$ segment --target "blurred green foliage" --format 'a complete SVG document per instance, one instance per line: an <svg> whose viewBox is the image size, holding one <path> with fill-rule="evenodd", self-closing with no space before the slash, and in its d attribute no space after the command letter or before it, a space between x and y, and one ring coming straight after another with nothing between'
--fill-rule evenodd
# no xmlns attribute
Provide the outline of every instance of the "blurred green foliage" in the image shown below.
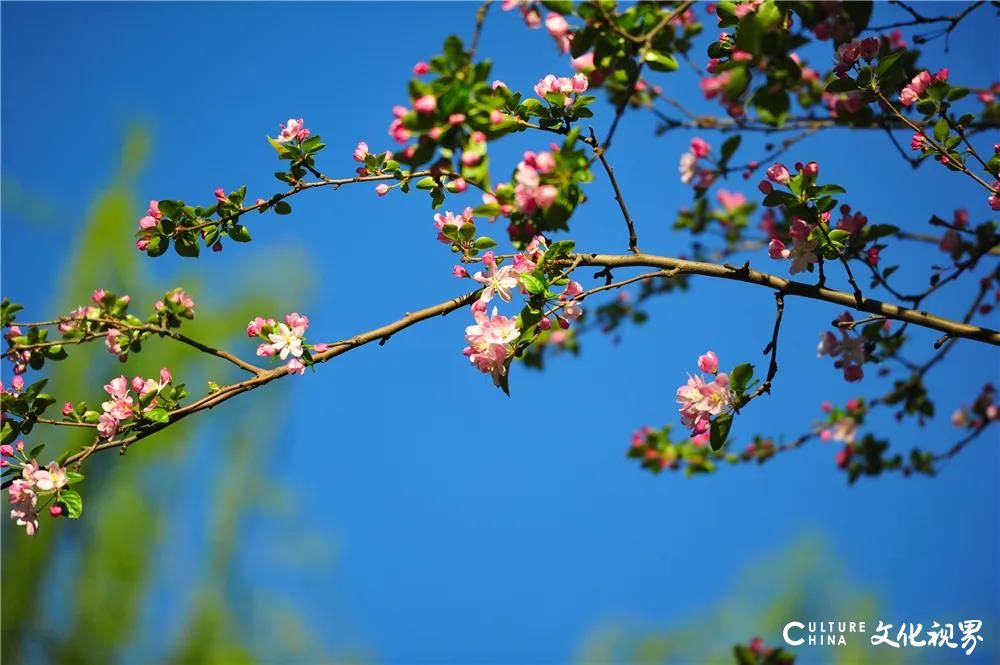
<svg viewBox="0 0 1000 665"><path fill-rule="evenodd" d="M877 614L879 607L878 599L850 583L850 578L819 536L805 536L788 548L750 563L738 576L729 595L718 603L668 629L645 628L626 620L607 621L591 630L575 659L581 663L628 663L636 665L656 665L666 663L687 663L731 665L734 661L732 638L737 635L745 636L743 643L760 636L767 646L784 648L797 656L797 663L816 662L818 657L833 665L891 665L902 662L902 653L866 648L867 635L848 636L846 647L789 647L782 641L782 629L789 620L864 620Z"/></svg>
<svg viewBox="0 0 1000 665"><path fill-rule="evenodd" d="M281 603L254 601L252 621L246 618L247 589L239 587L238 546L251 517L257 517L263 496L273 505L275 489L264 487L261 464L277 441L284 386L270 387L265 411L246 399L240 409L220 409L210 418L185 420L139 445L122 458L109 453L91 460L84 469L87 477L80 487L87 500L84 518L76 522L45 520L37 537L28 538L3 519L2 662L8 663L108 664L122 662L152 662L222 664L261 662L274 652L313 663L330 661L292 609L273 610L273 617L258 616ZM222 347L238 338L240 322L303 300L310 269L286 275L281 299L263 283L225 294L189 268L167 278L152 274L130 240L144 203L135 197L135 181L150 153L148 132L135 127L125 138L119 170L73 231L74 252L64 266L50 306L30 313L45 316L88 302L91 289L101 287L132 295L134 311L148 311L169 287L182 286L196 299L196 319L184 325L186 334ZM235 378L234 368L169 341L156 339L123 367L99 345L77 348L70 358L47 369L51 388L61 401L95 400L107 379L118 374L152 376L165 365L197 395L204 392L208 379L224 382ZM47 455L90 442L71 428L38 428L29 444L47 442ZM267 250L288 265L308 265L306 257L278 248ZM282 637L295 633L294 646Z"/></svg>

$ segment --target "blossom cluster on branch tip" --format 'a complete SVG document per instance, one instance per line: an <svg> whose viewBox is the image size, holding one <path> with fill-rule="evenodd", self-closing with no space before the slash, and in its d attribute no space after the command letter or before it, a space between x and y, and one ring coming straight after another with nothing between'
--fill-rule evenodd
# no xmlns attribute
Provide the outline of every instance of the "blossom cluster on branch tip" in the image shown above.
<svg viewBox="0 0 1000 665"><path fill-rule="evenodd" d="M715 171L709 168L699 167L699 160L706 159L711 152L711 146L705 141L699 137L695 137L691 142L689 151L682 154L679 165L680 179L685 184L694 183L695 190L707 190L715 180L716 176Z"/></svg>
<svg viewBox="0 0 1000 665"><path fill-rule="evenodd" d="M110 439L120 432L130 420L135 419L136 423L144 419L159 423L169 422L169 412L176 407L176 402L188 392L181 386L177 389L167 390L172 381L171 371L163 367L157 378L145 378L137 376L130 381L123 375L111 380L103 387L109 398L101 404L102 412L97 419L97 430L101 438ZM92 413L87 412L85 406L75 408L70 402L63 407L63 414L66 419L81 422L88 422L93 419Z"/></svg>
<svg viewBox="0 0 1000 665"><path fill-rule="evenodd" d="M312 353L324 353L328 348L328 344L305 344L305 333L309 325L309 318L294 312L285 316L283 321L279 322L269 318L256 317L248 323L246 331L249 338L259 337L266 340L257 347L257 355L263 357L276 357L285 362L288 374L303 374L306 366L313 365Z"/></svg>
<svg viewBox="0 0 1000 665"><path fill-rule="evenodd" d="M571 106L575 100L575 96L583 93L589 88L589 81L587 76L581 73L577 73L570 77L557 77L552 74L548 74L536 83L533 89L536 95L540 98L565 107Z"/></svg>
<svg viewBox="0 0 1000 665"><path fill-rule="evenodd" d="M280 132L276 140L281 143L298 142L302 142L309 138L311 133L309 129L305 127L304 121L301 117L297 119L291 118L285 123L280 125Z"/></svg>
<svg viewBox="0 0 1000 665"><path fill-rule="evenodd" d="M488 251L479 259L486 270L476 271L470 279L483 286L471 308L474 324L466 328L467 346L463 352L477 369L491 375L495 384L507 391L507 375L509 365L522 342L532 342L543 334L554 335L552 318L563 331L584 314L577 299L584 293L581 285L563 275L553 261L566 255L574 247L571 241L565 241L549 246L542 236L536 236L520 252L508 257L497 257L492 251ZM525 298L525 305L517 318L501 315L496 307L487 316L488 304L495 297L505 304L511 302L516 292ZM469 271L457 265L452 272L457 276L469 279ZM555 286L563 286L561 294L552 290ZM505 258L510 258L511 263L504 265Z"/></svg>
<svg viewBox="0 0 1000 665"><path fill-rule="evenodd" d="M996 389L992 383L986 383L980 393L970 406L957 408L952 414L950 420L952 425L959 428L976 430L984 427L987 423L1000 419L1000 407L996 403Z"/></svg>
<svg viewBox="0 0 1000 665"><path fill-rule="evenodd" d="M733 404L733 397L729 384L729 374L719 371L718 358L714 352L709 351L698 358L698 366L700 371L714 376L710 381L706 381L703 375L688 375L688 381L676 389L676 397L683 426L692 431L692 444L702 445L709 440L709 432L712 419L730 409Z"/></svg>
<svg viewBox="0 0 1000 665"><path fill-rule="evenodd" d="M69 489L69 485L83 480L83 475L68 470L54 461L43 467L33 456L37 449L26 454L24 441L18 441L15 445L6 444L0 445L0 466L21 474L12 480L9 487L10 518L30 536L35 535L39 528L39 513L47 507L50 516L56 518L64 514L71 518L78 518L82 511L82 499L76 491Z"/></svg>
<svg viewBox="0 0 1000 665"><path fill-rule="evenodd" d="M911 106L918 102L932 84L939 81L942 82L947 81L949 74L949 69L941 69L938 73L932 76L926 69L913 77L909 83L905 86L900 93L899 98L900 103L905 106Z"/></svg>
<svg viewBox="0 0 1000 665"><path fill-rule="evenodd" d="M835 367L842 369L845 380L849 382L860 381L864 375L862 366L866 361L866 341L863 336L852 334L850 326L838 326L835 332L825 331L820 334L820 341L817 347L817 357L827 356L835 358ZM850 313L845 311L835 321L846 324L853 322L853 318ZM884 322L883 326L888 325L888 321Z"/></svg>

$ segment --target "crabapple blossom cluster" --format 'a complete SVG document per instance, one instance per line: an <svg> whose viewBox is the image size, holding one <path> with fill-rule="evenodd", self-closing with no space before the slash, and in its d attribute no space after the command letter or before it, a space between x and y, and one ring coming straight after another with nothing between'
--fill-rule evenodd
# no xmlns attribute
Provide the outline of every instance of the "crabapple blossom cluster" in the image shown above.
<svg viewBox="0 0 1000 665"><path fill-rule="evenodd" d="M850 326L837 326L837 333L826 331L820 334L820 341L817 347L817 357L829 356L835 359L835 367L842 370L845 380L849 382L860 381L863 377L863 371L862 366L866 360L865 339L861 336L855 336L850 333ZM845 311L836 320L841 323L850 324L854 320L850 313ZM840 335L839 340L836 333Z"/></svg>
<svg viewBox="0 0 1000 665"><path fill-rule="evenodd" d="M71 518L78 518L82 510L82 500L77 492L67 489L69 485L83 479L83 475L68 470L54 461L43 467L29 453L25 453L24 441L17 441L15 445L7 444L0 445L0 466L21 473L10 482L9 490L10 516L17 526L23 527L28 536L34 536L39 528L39 513L47 507L50 516L56 518L64 514Z"/></svg>
<svg viewBox="0 0 1000 665"><path fill-rule="evenodd" d="M811 265L816 263L819 259L816 253L818 243L817 239L810 239L813 230L807 222L799 217L791 222L789 233L791 240L790 248L780 238L773 238L769 241L768 250L770 258L780 260L788 260L792 262L789 270L791 274L796 274L810 268Z"/></svg>
<svg viewBox="0 0 1000 665"><path fill-rule="evenodd" d="M543 151L536 154L531 151L526 151L516 168L514 179L516 184L514 190L514 197L518 210L529 215L537 209L546 209L554 203L558 195L556 187L550 184L542 184L540 176L552 172L555 167L555 161L551 153Z"/></svg>
<svg viewBox="0 0 1000 665"><path fill-rule="evenodd" d="M261 357L277 357L286 363L287 374L303 374L306 366L313 363L312 353L321 353L329 349L327 344L304 344L305 333L309 325L309 318L294 312L285 316L283 321L279 322L269 318L256 317L248 323L246 331L249 338L259 337L266 340L258 346L256 354Z"/></svg>
<svg viewBox="0 0 1000 665"><path fill-rule="evenodd" d="M589 82L587 76L581 73L577 73L570 77L557 77L552 74L547 75L536 83L533 89L538 97L566 107L570 106L574 103L576 96L588 90Z"/></svg>
<svg viewBox="0 0 1000 665"><path fill-rule="evenodd" d="M952 414L950 420L955 427L973 429L980 429L990 422L1000 419L1000 407L996 403L996 390L992 383L986 383L971 406L958 408Z"/></svg>
<svg viewBox="0 0 1000 665"><path fill-rule="evenodd" d="M699 168L699 160L707 158L711 151L711 146L701 138L695 137L691 142L689 151L682 154L679 165L680 178L683 183L687 184L694 183L695 190L707 190L715 180L715 171L704 167Z"/></svg>
<svg viewBox="0 0 1000 665"><path fill-rule="evenodd" d="M714 352L710 351L698 358L699 371L713 376L712 380L706 381L703 375L688 375L688 381L676 389L677 402L680 406L681 421L684 426L692 431L692 442L702 444L708 440L711 420L730 409L733 404L733 395L730 389L729 374L719 371L718 358Z"/></svg>
<svg viewBox="0 0 1000 665"><path fill-rule="evenodd" d="M181 386L181 394L174 391L164 394L172 380L172 375L168 369L162 368L158 378L145 378L137 376L130 381L123 375L111 380L103 387L109 398L101 404L102 412L98 417L97 430L101 438L108 439L112 438L122 430L132 418L137 422L145 418L158 422L166 422L168 418L168 411L182 395L187 394ZM65 419L77 422L88 422L93 419L93 412L88 413L85 408L75 407L69 402L62 408Z"/></svg>
<svg viewBox="0 0 1000 665"><path fill-rule="evenodd" d="M309 129L305 127L303 118L296 119L292 118L285 123L280 125L280 133L276 139L279 143L302 142L309 138L311 133Z"/></svg>
<svg viewBox="0 0 1000 665"><path fill-rule="evenodd" d="M932 76L926 69L913 77L909 83L905 86L900 93L899 98L900 103L905 106L911 106L918 102L930 86L934 83L947 81L949 74L948 69L941 69L938 73Z"/></svg>
<svg viewBox="0 0 1000 665"><path fill-rule="evenodd" d="M507 363L510 352L510 346L520 335L520 331L515 320L498 314L496 306L488 317L486 313L487 307L486 301L480 299L473 304L471 309L475 324L466 327L465 334L468 345L463 352L477 369L492 376L495 385L499 386L507 371Z"/></svg>

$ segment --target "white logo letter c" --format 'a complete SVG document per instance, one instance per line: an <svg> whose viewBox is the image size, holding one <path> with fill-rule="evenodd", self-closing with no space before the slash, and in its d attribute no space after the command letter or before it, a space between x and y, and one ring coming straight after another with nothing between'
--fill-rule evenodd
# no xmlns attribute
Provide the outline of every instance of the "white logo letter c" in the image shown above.
<svg viewBox="0 0 1000 665"><path fill-rule="evenodd" d="M792 627L796 627L802 629L805 627L803 623L795 621L787 623L783 630L783 639L788 645L797 646L804 643L804 639L792 640L789 636L789 632Z"/></svg>

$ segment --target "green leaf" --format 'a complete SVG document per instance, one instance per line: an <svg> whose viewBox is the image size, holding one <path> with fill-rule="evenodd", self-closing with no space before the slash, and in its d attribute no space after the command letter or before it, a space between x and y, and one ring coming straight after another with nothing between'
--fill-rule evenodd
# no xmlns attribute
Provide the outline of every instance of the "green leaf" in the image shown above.
<svg viewBox="0 0 1000 665"><path fill-rule="evenodd" d="M887 56L880 58L880 60L876 71L879 76L883 76L896 62L903 54L907 52L904 48Z"/></svg>
<svg viewBox="0 0 1000 665"><path fill-rule="evenodd" d="M170 419L169 414L164 408L157 407L143 414L144 418L151 421L164 424L168 423Z"/></svg>
<svg viewBox="0 0 1000 665"><path fill-rule="evenodd" d="M82 515L83 505L82 497L78 492L71 490L62 490L59 495L59 501L66 509L67 516L71 519L77 519Z"/></svg>
<svg viewBox="0 0 1000 665"><path fill-rule="evenodd" d="M237 242L251 242L251 234L245 225L235 224L228 232L230 238ZM275 208L277 211L277 206Z"/></svg>
<svg viewBox="0 0 1000 665"><path fill-rule="evenodd" d="M484 236L476 239L474 243L474 247L478 250L485 250L490 249L496 246L498 244L492 238Z"/></svg>
<svg viewBox="0 0 1000 665"><path fill-rule="evenodd" d="M66 478L68 484L74 484L83 480L85 475L74 471L66 471Z"/></svg>
<svg viewBox="0 0 1000 665"><path fill-rule="evenodd" d="M728 413L720 415L713 420L711 424L710 435L710 444L712 449L716 451L721 449L725 444L732 426L732 415Z"/></svg>
<svg viewBox="0 0 1000 665"><path fill-rule="evenodd" d="M418 189L427 190L431 190L438 186L437 182L432 176L427 176L418 181L414 186Z"/></svg>
<svg viewBox="0 0 1000 665"><path fill-rule="evenodd" d="M798 203L798 199L789 193L777 190L773 190L765 196L763 203L765 206L772 207L783 205L793 205Z"/></svg>
<svg viewBox="0 0 1000 665"><path fill-rule="evenodd" d="M274 205L273 209L276 214L282 215L286 215L291 213L292 209L290 205L285 201L280 201Z"/></svg>
<svg viewBox="0 0 1000 665"><path fill-rule="evenodd" d="M730 386L733 391L739 393L745 392L747 386L753 377L754 366L749 363L744 363L735 367L730 374Z"/></svg>
<svg viewBox="0 0 1000 665"><path fill-rule="evenodd" d="M467 241L471 239L475 234L476 230L475 224L471 223L464 223L458 230L459 237L463 240Z"/></svg>
<svg viewBox="0 0 1000 665"><path fill-rule="evenodd" d="M547 285L541 280L531 273L525 273L520 276L520 279L526 290L532 295L542 293L545 291Z"/></svg>
<svg viewBox="0 0 1000 665"><path fill-rule="evenodd" d="M737 134L727 139L721 146L721 161L726 164L736 151L740 145L742 139L741 135Z"/></svg>
<svg viewBox="0 0 1000 665"><path fill-rule="evenodd" d="M679 64L675 57L671 54L663 53L657 50L649 49L645 55L645 60L649 65L651 70L663 72L675 71L679 68Z"/></svg>
<svg viewBox="0 0 1000 665"><path fill-rule="evenodd" d="M948 136L950 129L947 120L943 117L937 121L934 127L934 137L939 143L944 141Z"/></svg>
<svg viewBox="0 0 1000 665"><path fill-rule="evenodd" d="M837 78L827 85L826 92L833 93L846 92L853 91L858 89L858 85L856 81L848 76L843 78Z"/></svg>
<svg viewBox="0 0 1000 665"><path fill-rule="evenodd" d="M199 256L200 248L196 237L191 232L176 236L174 245L176 253L181 256L191 258Z"/></svg>

